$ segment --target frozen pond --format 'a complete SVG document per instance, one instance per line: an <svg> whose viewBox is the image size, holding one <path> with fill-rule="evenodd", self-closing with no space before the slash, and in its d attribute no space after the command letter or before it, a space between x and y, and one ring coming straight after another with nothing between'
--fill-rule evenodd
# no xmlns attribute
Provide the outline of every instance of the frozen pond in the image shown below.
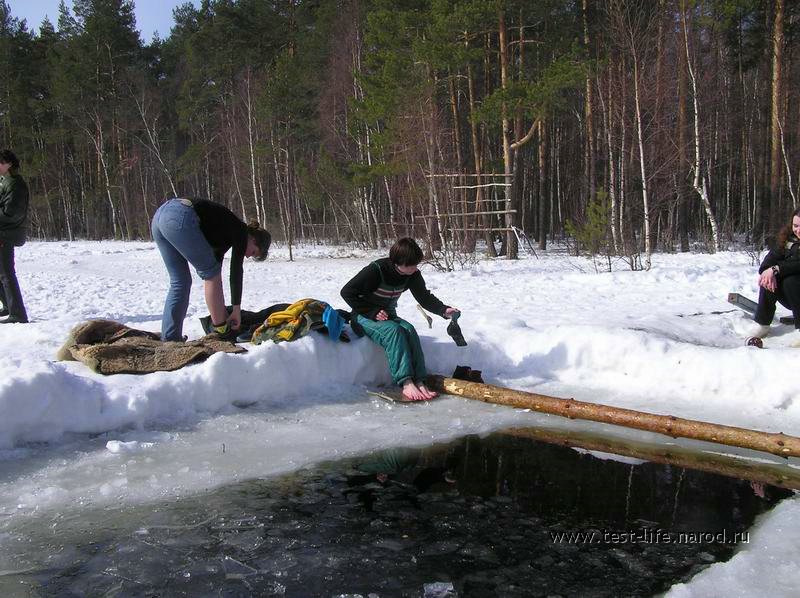
<svg viewBox="0 0 800 598"><path fill-rule="evenodd" d="M543 443L508 430L482 437L473 435L419 449L391 449L307 468L285 475L231 484L212 491L158 503L58 510L8 523L0 537L0 594L4 596L219 596L284 595L291 596L445 596L650 595L664 591L715 562L728 560L756 517L791 492L722 476L629 459L618 459Z"/></svg>

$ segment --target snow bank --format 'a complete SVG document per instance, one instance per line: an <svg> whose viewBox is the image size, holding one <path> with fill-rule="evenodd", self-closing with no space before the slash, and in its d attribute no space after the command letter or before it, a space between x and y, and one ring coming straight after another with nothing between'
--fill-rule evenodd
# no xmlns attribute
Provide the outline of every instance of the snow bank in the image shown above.
<svg viewBox="0 0 800 598"><path fill-rule="evenodd" d="M777 326L764 351L742 346L741 333L747 318L724 302L728 290L740 290L755 296L753 268L744 254L658 256L652 272L587 272L589 262L557 254L512 263L500 260L480 262L469 270L445 273L424 269L430 288L447 302L464 310L463 328L470 346L459 350L446 335L441 319L429 331L408 296L403 298L400 311L419 327L431 370L447 374L460 362L482 370L488 380L525 389L551 388L587 401L599 396L615 405L789 433L800 430L798 383L773 373L792 369L797 353L787 348L794 333L787 326ZM90 317L108 317L136 327L158 330L166 279L158 254L149 243L31 243L19 252L18 268L34 323L0 328L0 339L8 349L0 361L0 447L9 448L32 442L57 441L67 433L98 433L129 426L141 427L157 423L175 423L251 402L287 406L301 396L325 394L328 388L389 381L380 351L361 338L346 346L315 335L296 343L255 347L245 356L216 355L205 363L166 375L104 377L90 373L82 364L53 362L53 356L72 324ZM269 304L311 296L344 306L337 293L342 284L372 257L351 249L312 247L290 264L280 252L268 262L246 266L245 307L259 309ZM192 336L201 334L196 318L205 312L197 280L186 330Z"/></svg>
<svg viewBox="0 0 800 598"><path fill-rule="evenodd" d="M800 531L800 500L795 499L785 500L763 516L750 532L750 544L741 545L738 552L727 562L717 564L704 570L686 584L677 584L665 595L669 598L702 598L722 596L727 597L776 596L792 597L797 595L800 582L797 565L800 560L800 546L796 540Z"/></svg>

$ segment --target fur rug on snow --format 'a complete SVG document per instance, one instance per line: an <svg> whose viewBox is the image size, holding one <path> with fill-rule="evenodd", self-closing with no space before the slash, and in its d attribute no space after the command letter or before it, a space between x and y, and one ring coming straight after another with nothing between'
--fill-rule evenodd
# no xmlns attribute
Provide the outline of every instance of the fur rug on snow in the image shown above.
<svg viewBox="0 0 800 598"><path fill-rule="evenodd" d="M186 342L163 342L156 333L133 329L111 320L93 319L77 325L72 329L66 342L57 353L57 359L62 361L73 360L82 362L95 372L103 374L145 374L160 371L173 371L190 364L203 361L216 352L243 353L247 350L231 342L221 340L217 334L211 334L197 340Z"/></svg>

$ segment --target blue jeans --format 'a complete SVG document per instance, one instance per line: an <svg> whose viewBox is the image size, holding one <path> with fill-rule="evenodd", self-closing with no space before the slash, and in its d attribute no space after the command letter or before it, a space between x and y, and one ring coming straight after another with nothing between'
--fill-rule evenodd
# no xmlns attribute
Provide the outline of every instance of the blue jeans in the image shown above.
<svg viewBox="0 0 800 598"><path fill-rule="evenodd" d="M159 207L152 220L152 234L167 269L170 279L170 284L163 312L161 338L165 341L181 341L183 322L188 309L192 281L189 266L190 262L202 280L212 279L221 272L221 263L217 261L213 250L200 229L199 219L193 207L186 200L170 199Z"/></svg>

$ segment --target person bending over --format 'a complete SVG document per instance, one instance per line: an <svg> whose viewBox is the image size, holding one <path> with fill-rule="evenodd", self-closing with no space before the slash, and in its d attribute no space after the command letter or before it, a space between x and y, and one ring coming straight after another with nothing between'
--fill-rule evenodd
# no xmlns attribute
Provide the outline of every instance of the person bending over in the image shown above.
<svg viewBox="0 0 800 598"><path fill-rule="evenodd" d="M258 261L266 259L271 242L270 233L259 226L256 220L247 225L225 206L205 199L172 198L158 208L152 220L152 234L169 274L170 284L163 312L161 338L165 341L182 341L182 325L188 309L191 286L190 263L204 282L205 299L215 332L222 334L240 328L243 269L244 257L251 257ZM223 257L232 248L230 271L231 313L227 311L223 291L221 273Z"/></svg>
<svg viewBox="0 0 800 598"><path fill-rule="evenodd" d="M750 331L752 337L763 338L768 334L776 309L776 303L780 302L783 306L792 311L797 332L792 346L800 346L800 208L792 213L791 221L778 232L775 243L759 266L759 292L758 305L754 318L756 323Z"/></svg>
<svg viewBox="0 0 800 598"><path fill-rule="evenodd" d="M394 383L402 387L402 394L412 400L426 400L438 395L426 387L424 380L427 375L424 356L417 333L412 324L397 316L396 310L399 296L408 289L423 308L448 320L460 310L445 305L428 290L418 266L423 257L422 251L414 239L406 237L398 240L390 249L389 257L380 259L367 265L342 288L341 295L352 309L351 324L358 335L360 331L384 349Z"/></svg>

